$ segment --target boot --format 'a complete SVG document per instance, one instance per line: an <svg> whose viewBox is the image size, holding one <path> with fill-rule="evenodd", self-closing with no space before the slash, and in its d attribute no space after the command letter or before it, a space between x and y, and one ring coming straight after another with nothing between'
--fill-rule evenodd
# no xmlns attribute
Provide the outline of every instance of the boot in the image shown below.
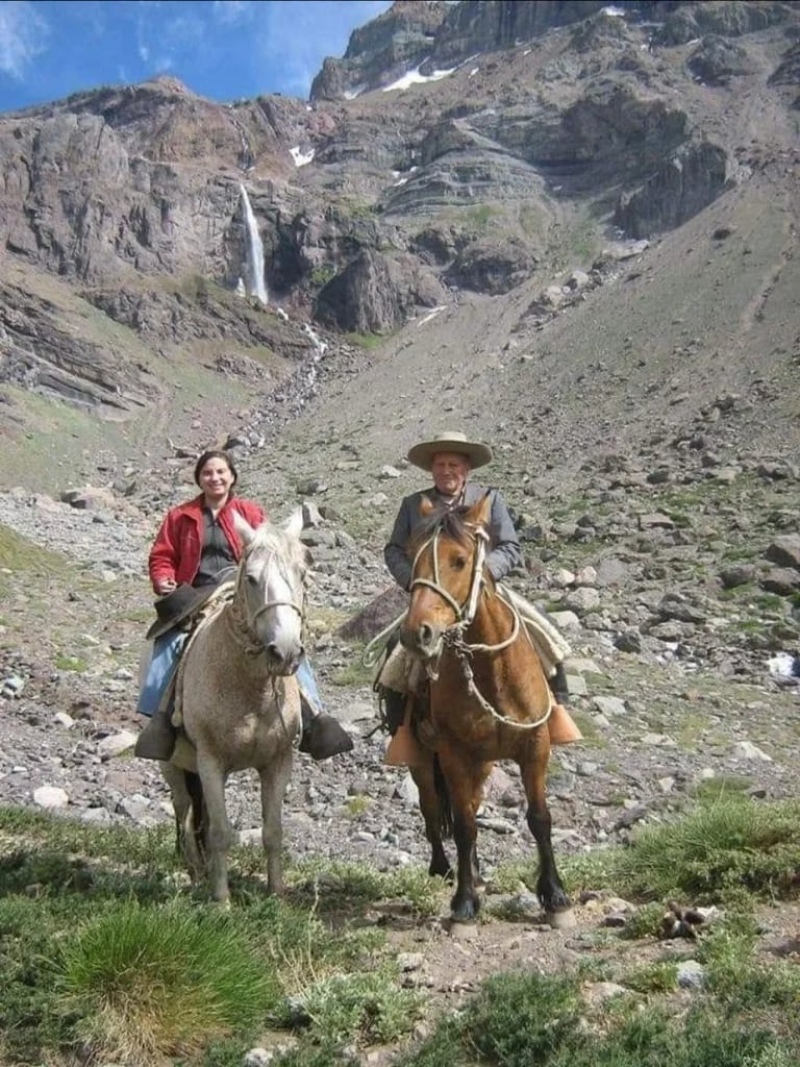
<svg viewBox="0 0 800 1067"><path fill-rule="evenodd" d="M383 687L380 691L384 723L389 732L393 736L404 722L406 715L407 698L408 694Z"/></svg>
<svg viewBox="0 0 800 1067"><path fill-rule="evenodd" d="M353 749L353 740L336 719L323 711L312 716L306 713L305 705L303 705L303 730L299 746L299 750L308 754L317 762Z"/></svg>
<svg viewBox="0 0 800 1067"><path fill-rule="evenodd" d="M150 718L139 734L134 749L134 755L140 758L167 761L172 756L175 746L177 734L171 719L171 710L159 708Z"/></svg>
<svg viewBox="0 0 800 1067"><path fill-rule="evenodd" d="M553 676L549 678L550 687L558 703L563 704L567 704L569 699L569 693L567 681L563 663L558 663Z"/></svg>

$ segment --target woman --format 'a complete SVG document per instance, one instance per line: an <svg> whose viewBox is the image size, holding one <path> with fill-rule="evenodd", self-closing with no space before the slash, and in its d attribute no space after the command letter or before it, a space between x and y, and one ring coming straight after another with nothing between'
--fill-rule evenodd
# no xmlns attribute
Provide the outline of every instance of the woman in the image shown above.
<svg viewBox="0 0 800 1067"><path fill-rule="evenodd" d="M230 455L221 450L204 451L195 465L194 480L202 492L195 498L169 510L157 534L149 555L149 573L154 591L162 598L155 603L159 620L151 627L147 638L153 638L153 651L137 710L150 718L136 742L135 755L144 758L163 760L170 759L176 742L170 703L161 699L170 683L188 632L176 628L206 601L220 581L230 577L243 551L233 518L237 512L255 529L268 518L258 505L233 494L239 476ZM335 719L323 712L313 673L305 656L297 673L302 700L303 732L300 748L318 761L353 748L352 739Z"/></svg>

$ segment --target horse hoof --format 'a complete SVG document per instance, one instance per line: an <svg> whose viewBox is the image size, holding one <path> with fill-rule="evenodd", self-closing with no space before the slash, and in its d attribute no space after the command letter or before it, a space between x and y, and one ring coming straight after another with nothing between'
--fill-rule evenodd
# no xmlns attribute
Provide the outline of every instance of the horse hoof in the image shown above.
<svg viewBox="0 0 800 1067"><path fill-rule="evenodd" d="M576 919L572 908L566 910L555 912L550 912L546 914L547 921L551 928L561 930L574 928L576 925Z"/></svg>
<svg viewBox="0 0 800 1067"><path fill-rule="evenodd" d="M449 925L451 930L455 925L462 929L465 927L475 927L478 916L476 911L458 911L460 912L451 911Z"/></svg>

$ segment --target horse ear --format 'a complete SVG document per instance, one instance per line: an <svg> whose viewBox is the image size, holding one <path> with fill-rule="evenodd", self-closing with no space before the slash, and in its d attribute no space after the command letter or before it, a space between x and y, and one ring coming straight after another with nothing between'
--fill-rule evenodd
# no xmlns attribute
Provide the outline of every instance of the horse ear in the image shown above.
<svg viewBox="0 0 800 1067"><path fill-rule="evenodd" d="M488 527L491 517L491 490L487 490L483 497L475 504L471 507L465 521L480 526Z"/></svg>
<svg viewBox="0 0 800 1067"><path fill-rule="evenodd" d="M421 517L426 518L435 510L435 506L432 500L428 497L423 495L421 499L419 511Z"/></svg>
<svg viewBox="0 0 800 1067"><path fill-rule="evenodd" d="M304 526L303 512L302 508L296 508L292 513L284 525L284 529L291 538L298 539Z"/></svg>
<svg viewBox="0 0 800 1067"><path fill-rule="evenodd" d="M233 511L233 524L235 529L243 544L247 545L251 543L255 535L255 530L239 512Z"/></svg>

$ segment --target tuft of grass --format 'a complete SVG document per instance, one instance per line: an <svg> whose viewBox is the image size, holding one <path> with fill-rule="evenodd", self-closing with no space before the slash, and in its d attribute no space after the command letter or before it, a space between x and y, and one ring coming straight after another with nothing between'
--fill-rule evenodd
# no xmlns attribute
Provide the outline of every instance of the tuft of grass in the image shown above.
<svg viewBox="0 0 800 1067"><path fill-rule="evenodd" d="M668 992L676 988L678 971L677 964L671 961L657 961L643 966L625 974L623 981L624 986L636 992L646 994Z"/></svg>
<svg viewBox="0 0 800 1067"><path fill-rule="evenodd" d="M270 1062L273 1067L359 1067L361 1062L357 1057L351 1047L344 1047L336 1041L325 1039L321 1041L315 1037L302 1040L293 1048L278 1053ZM241 1060L236 1064L231 1063L230 1067L239 1067Z"/></svg>
<svg viewBox="0 0 800 1067"><path fill-rule="evenodd" d="M567 891L574 897L582 891L596 890L611 887L614 882L620 848L600 848L591 851L559 858L559 871Z"/></svg>
<svg viewBox="0 0 800 1067"><path fill-rule="evenodd" d="M604 1003L599 1018L590 1019L576 978L555 978L532 974L496 976L485 983L470 1010L456 1013L442 1019L434 1032L417 1048L399 1059L396 1067L436 1067L444 1063L467 1067L479 1063L492 1067L529 1067L536 1063L552 1067L789 1067L797 1053L797 1045L774 1037L765 1026L752 1027L701 1002L685 1015L675 1015L666 1007L648 1007L635 997ZM659 986L669 979L668 972L651 969L646 985Z"/></svg>
<svg viewBox="0 0 800 1067"><path fill-rule="evenodd" d="M644 899L665 899L676 894L698 903L720 901L727 891L743 889L758 896L781 897L790 890L800 864L800 801L763 804L735 796L722 797L713 803L701 805L697 810L674 824L643 828L634 836L631 847L617 855L614 876L619 891Z"/></svg>
<svg viewBox="0 0 800 1067"><path fill-rule="evenodd" d="M67 672L78 673L85 673L89 666L88 661L83 657L64 654L60 654L56 657L55 664L56 669Z"/></svg>
<svg viewBox="0 0 800 1067"><path fill-rule="evenodd" d="M723 799L728 796L746 793L753 785L753 780L750 776L734 774L725 774L698 781L693 787L691 792L697 799L707 802Z"/></svg>
<svg viewBox="0 0 800 1067"><path fill-rule="evenodd" d="M287 880L296 885L298 895L309 896L323 904L326 912L350 914L356 909L387 900L399 900L405 903L411 912L420 917L428 917L438 914L445 884L442 879L430 877L423 866L411 866L398 868L389 872L380 872L368 865L305 861L287 872Z"/></svg>
<svg viewBox="0 0 800 1067"><path fill-rule="evenodd" d="M372 686L375 670L374 666L366 666L363 662L361 649L357 649L349 662L331 675L330 680L331 684L341 687L351 687Z"/></svg>
<svg viewBox="0 0 800 1067"><path fill-rule="evenodd" d="M337 974L328 977L304 990L301 996L292 1000L289 1010L292 1016L308 1025L314 1033L329 1041L340 1042L357 1037L361 1042L369 1044L391 1042L409 1032L423 1011L423 1001L419 992L400 988L395 968L387 965L380 970L370 973Z"/></svg>
<svg viewBox="0 0 800 1067"><path fill-rule="evenodd" d="M275 976L222 913L200 913L178 905L159 910L146 910L129 901L74 933L62 947L61 1008L67 1014L77 1016L76 1035L106 1060L148 1064L163 1056L196 1056L211 1041L242 1031L254 1033L266 1010L277 1002L281 991Z"/></svg>
<svg viewBox="0 0 800 1067"><path fill-rule="evenodd" d="M349 797L345 803L344 809L348 817L355 819L370 810L374 803L372 798L362 794Z"/></svg>
<svg viewBox="0 0 800 1067"><path fill-rule="evenodd" d="M345 334L345 338L350 344L362 349L369 351L378 349L387 340L392 336L388 333L384 334L368 334L357 332L350 332Z"/></svg>
<svg viewBox="0 0 800 1067"><path fill-rule="evenodd" d="M651 902L637 908L629 917L622 934L626 939L637 940L653 937L657 937L660 933L662 921L665 913L665 909L661 902Z"/></svg>
<svg viewBox="0 0 800 1067"><path fill-rule="evenodd" d="M698 946L698 958L708 970L708 986L727 1007L740 1013L756 1013L769 1006L790 1011L800 1003L800 972L796 966L786 961L768 963L756 956L758 934L757 925L751 917L734 913L731 917L711 927Z"/></svg>
<svg viewBox="0 0 800 1067"><path fill-rule="evenodd" d="M558 1052L579 1029L581 1004L577 983L573 980L548 978L537 974L498 975L485 982L469 1012L444 1024L443 1029L430 1043L439 1059L435 1059L423 1048L421 1057L401 1061L402 1067L434 1067L435 1063L463 1064L476 1061L508 1067L529 1067L533 1064L551 1064ZM463 1055L468 1051L474 1054L469 1060Z"/></svg>

